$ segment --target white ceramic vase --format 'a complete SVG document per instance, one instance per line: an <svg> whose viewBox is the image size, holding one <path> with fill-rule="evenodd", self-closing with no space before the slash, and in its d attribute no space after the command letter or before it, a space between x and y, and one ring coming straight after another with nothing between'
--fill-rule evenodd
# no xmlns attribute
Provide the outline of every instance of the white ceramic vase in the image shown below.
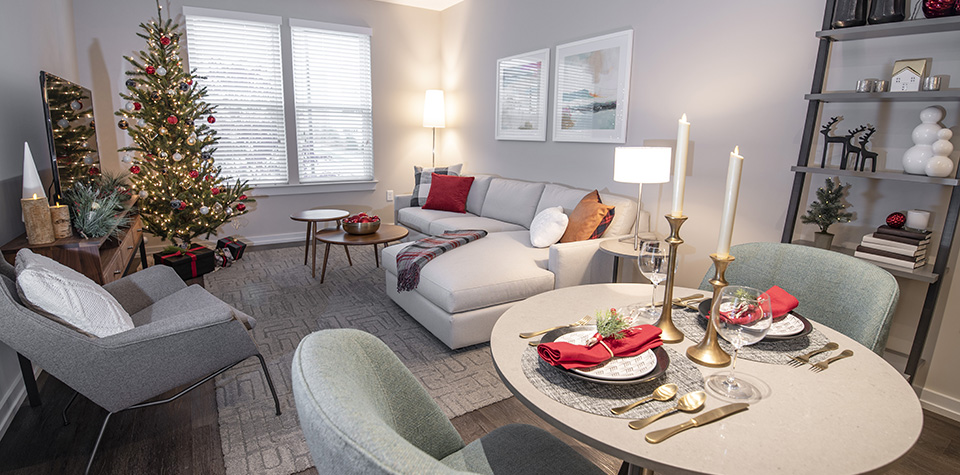
<svg viewBox="0 0 960 475"><path fill-rule="evenodd" d="M938 133L938 140L931 146L934 156L929 159L925 166L925 174L932 177L946 177L950 175L953 170L953 163L948 156L953 152L954 147L950 140L953 136L951 129L943 128Z"/></svg>
<svg viewBox="0 0 960 475"><path fill-rule="evenodd" d="M920 114L921 122L912 132L912 139L915 145L906 151L902 160L903 168L906 173L922 175L926 174L926 164L935 156L932 146L938 139L938 134L942 128L937 123L943 119L943 111L936 107L929 107L922 110Z"/></svg>

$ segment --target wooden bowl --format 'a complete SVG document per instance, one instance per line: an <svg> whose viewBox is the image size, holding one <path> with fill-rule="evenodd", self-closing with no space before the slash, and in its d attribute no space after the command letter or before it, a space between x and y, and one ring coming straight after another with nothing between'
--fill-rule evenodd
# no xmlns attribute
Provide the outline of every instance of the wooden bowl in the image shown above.
<svg viewBox="0 0 960 475"><path fill-rule="evenodd" d="M359 223L342 223L343 230L348 234L361 235L371 234L377 231L380 227L381 221L373 221L375 222Z"/></svg>

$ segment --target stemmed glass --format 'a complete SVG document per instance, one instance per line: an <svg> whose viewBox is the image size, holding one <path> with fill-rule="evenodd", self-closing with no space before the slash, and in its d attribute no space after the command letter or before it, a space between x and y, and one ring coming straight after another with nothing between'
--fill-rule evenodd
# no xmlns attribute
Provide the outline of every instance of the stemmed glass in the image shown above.
<svg viewBox="0 0 960 475"><path fill-rule="evenodd" d="M720 301L718 315L711 315L710 319L720 335L734 346L735 352L730 370L717 373L706 378L705 385L707 390L718 397L739 402L755 402L762 398L763 392L759 386L735 375L735 367L739 351L743 346L757 343L765 337L772 323L772 314L770 297L766 293L754 288L739 286L727 286L722 289L719 297Z"/></svg>
<svg viewBox="0 0 960 475"><path fill-rule="evenodd" d="M646 241L641 244L638 260L639 269L644 277L651 281L653 285L653 290L651 294L651 305L640 310L640 315L650 319L657 320L661 314L656 307L655 302L656 291L659 283L665 280L667 276L667 263L669 251L665 243L658 241Z"/></svg>

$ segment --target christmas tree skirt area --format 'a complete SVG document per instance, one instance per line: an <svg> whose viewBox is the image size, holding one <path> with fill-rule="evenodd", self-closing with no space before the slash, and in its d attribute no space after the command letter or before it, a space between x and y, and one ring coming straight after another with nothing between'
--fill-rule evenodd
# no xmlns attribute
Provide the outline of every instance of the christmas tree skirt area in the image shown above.
<svg viewBox="0 0 960 475"><path fill-rule="evenodd" d="M385 270L376 267L372 249L362 248L352 252L353 266L349 266L341 248L332 249L325 282L321 284L310 275L310 267L303 265L304 248L299 246L258 251L251 248L234 265L203 276L207 291L254 317L258 323L251 333L265 359L276 386L283 414L276 417L272 400L256 359L252 358L215 378L222 450L227 473L292 474L314 466L298 421L291 386L292 356L300 340L311 332L333 328L355 328L374 334L388 345L419 380L448 417L452 418L508 398L510 394L497 375L493 365L488 343L451 351L385 295Z"/></svg>

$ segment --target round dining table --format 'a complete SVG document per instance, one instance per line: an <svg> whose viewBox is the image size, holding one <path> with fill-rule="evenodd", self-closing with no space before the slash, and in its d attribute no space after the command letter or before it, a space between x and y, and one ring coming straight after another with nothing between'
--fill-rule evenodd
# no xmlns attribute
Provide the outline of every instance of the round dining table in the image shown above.
<svg viewBox="0 0 960 475"><path fill-rule="evenodd" d="M563 288L534 296L517 304L504 313L493 329L490 342L493 360L503 382L517 398L540 417L575 439L637 467L667 474L851 474L875 471L895 462L913 446L922 430L923 416L917 395L901 374L877 354L848 337L816 322L813 326L842 349L853 349L854 356L837 362L818 374L807 366L795 367L739 359L735 372L748 374L769 385L770 393L747 410L715 422L680 433L660 443L652 445L643 439L646 433L678 424L698 415L682 413L664 417L640 431L628 428L628 419L601 416L574 409L545 395L529 381L521 366L522 353L532 348L518 334L566 324L601 310L650 301L650 284L596 284ZM699 342L685 338L681 343L666 345L684 356L687 348ZM729 403L709 395L702 413ZM679 297L700 292L710 294L701 290L676 287L673 295ZM728 369L698 366L704 376ZM647 394L636 394L638 400Z"/></svg>

